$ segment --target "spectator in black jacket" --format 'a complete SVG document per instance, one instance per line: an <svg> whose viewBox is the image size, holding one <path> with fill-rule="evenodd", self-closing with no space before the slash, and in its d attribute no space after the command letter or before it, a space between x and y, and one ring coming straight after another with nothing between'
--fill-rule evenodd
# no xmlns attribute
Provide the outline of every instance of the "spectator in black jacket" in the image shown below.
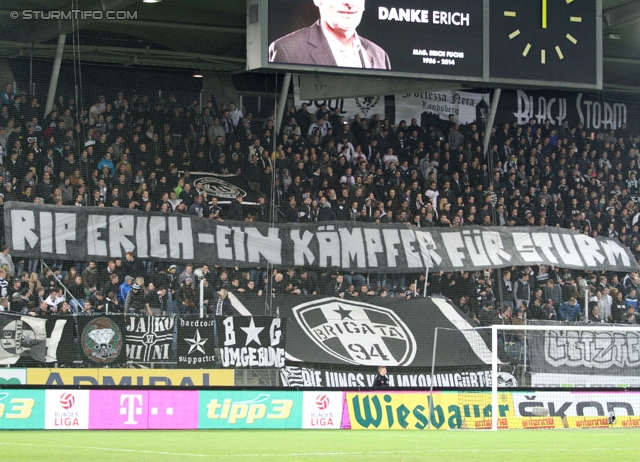
<svg viewBox="0 0 640 462"><path fill-rule="evenodd" d="M244 208L242 204L243 202L243 194L238 194L235 201L230 205L229 211L227 219L233 221L244 221L245 215Z"/></svg>

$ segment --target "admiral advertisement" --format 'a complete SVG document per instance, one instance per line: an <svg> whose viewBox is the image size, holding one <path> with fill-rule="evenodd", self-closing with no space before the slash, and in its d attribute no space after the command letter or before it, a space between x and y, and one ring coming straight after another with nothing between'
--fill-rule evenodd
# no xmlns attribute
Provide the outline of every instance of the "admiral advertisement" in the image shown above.
<svg viewBox="0 0 640 462"><path fill-rule="evenodd" d="M469 76L482 77L483 39L483 2L470 2L462 0L431 0L427 6L423 0L404 0L400 3L381 0L361 0L340 3L340 8L336 7L337 3L323 1L269 0L268 21L269 62L292 69L291 65L322 66L332 68L352 68L400 73ZM342 31L350 45L341 44L336 31Z"/></svg>
<svg viewBox="0 0 640 462"><path fill-rule="evenodd" d="M566 229L538 227L508 229L497 227L436 228L430 231L401 224L380 225L356 222L334 222L306 224L285 223L271 228L267 223L245 222L232 223L187 216L154 214L125 210L111 210L95 207L51 207L10 201L5 206L5 235L15 257L77 260L122 258L125 252L134 252L139 259L151 258L159 262L209 263L215 261L222 266L248 268L270 264L282 267L305 267L321 269L398 272L421 271L427 267L435 271L474 270L500 266L526 266L540 263L578 269L597 266L602 270L635 271L638 266L630 250L612 238L592 238Z"/></svg>
<svg viewBox="0 0 640 462"><path fill-rule="evenodd" d="M213 370L209 369L197 370L165 369L146 369L124 368L120 369L106 368L97 369L87 368L62 368L58 369L30 368L26 370L26 384L31 385L58 386L78 386L141 387L145 386L152 387L169 387L174 386L189 387L234 386L234 375L233 370Z"/></svg>
<svg viewBox="0 0 640 462"><path fill-rule="evenodd" d="M231 316L218 319L218 336L222 366L239 368L252 367L274 367L279 368L284 366L285 358L285 343L286 319L261 316L246 317L238 316Z"/></svg>
<svg viewBox="0 0 640 462"><path fill-rule="evenodd" d="M598 376L619 376L640 375L640 333L627 331L620 332L612 331L564 331L550 330L529 336L531 367L533 373L562 374L590 374L596 381ZM545 321L533 321L534 325L546 325ZM584 325L580 323L569 323L566 325Z"/></svg>
<svg viewBox="0 0 640 462"><path fill-rule="evenodd" d="M442 347L442 353L436 355L436 366L456 368L462 370L487 368L491 365L490 338L484 333L473 329L468 318L454 306L442 299L420 298L411 300L375 297L370 300L353 298L346 299L330 297L323 298L302 295L277 298L281 318L289 320L287 328L286 357L289 366L296 362L319 363L355 366L367 366L370 370L382 365L389 367L430 367L433 353L433 339L436 326L449 329L439 331L439 343ZM233 307L245 317L265 311L262 300L250 296L229 294ZM428 327L425 323L424 312L429 312ZM447 345L456 345L453 352Z"/></svg>

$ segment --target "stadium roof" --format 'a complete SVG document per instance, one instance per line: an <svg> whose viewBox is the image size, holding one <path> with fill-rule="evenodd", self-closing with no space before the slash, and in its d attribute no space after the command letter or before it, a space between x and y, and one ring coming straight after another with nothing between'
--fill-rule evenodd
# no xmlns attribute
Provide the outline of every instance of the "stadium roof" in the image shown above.
<svg viewBox="0 0 640 462"><path fill-rule="evenodd" d="M29 56L40 58L53 58L59 33L71 34L74 26L82 30L79 51L83 61L103 62L126 65L177 67L198 70L213 70L242 71L245 65L246 43L245 35L246 5L245 0L163 0L158 3L144 3L140 0L89 0L80 3L83 10L136 12L137 19L111 20L80 19L76 21L64 20L40 20L10 19L14 10L57 10L68 11L79 2L68 0L21 0L19 9L15 7L15 2L0 1L0 57ZM604 81L605 89L638 92L640 87L640 0L603 0L603 39ZM73 40L67 39L64 58L71 59L74 55Z"/></svg>

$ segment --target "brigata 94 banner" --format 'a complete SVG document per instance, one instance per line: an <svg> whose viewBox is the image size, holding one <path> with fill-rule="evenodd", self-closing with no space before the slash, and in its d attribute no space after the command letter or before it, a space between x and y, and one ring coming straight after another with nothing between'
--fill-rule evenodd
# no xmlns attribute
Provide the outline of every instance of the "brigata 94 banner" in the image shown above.
<svg viewBox="0 0 640 462"><path fill-rule="evenodd" d="M85 207L44 206L9 201L5 206L5 239L14 257L77 260L123 258L126 251L134 252L138 258L170 263L216 263L226 267L253 268L270 263L278 267L307 267L320 270L342 270L400 272L420 271L426 268L445 271L474 270L503 266L545 264L578 269L597 267L602 270L635 271L638 266L630 250L613 238L593 238L566 229L543 227L470 227L425 229L403 224L382 225L371 223L337 221L307 224L287 223L272 228L267 223L219 221L190 216L154 214L135 211Z"/></svg>

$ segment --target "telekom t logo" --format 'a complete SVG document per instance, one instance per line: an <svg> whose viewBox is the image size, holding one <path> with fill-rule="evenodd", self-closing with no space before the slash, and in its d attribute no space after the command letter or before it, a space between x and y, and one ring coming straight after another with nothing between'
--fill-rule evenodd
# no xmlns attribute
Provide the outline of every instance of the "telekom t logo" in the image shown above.
<svg viewBox="0 0 640 462"><path fill-rule="evenodd" d="M137 425L138 423L135 419L135 415L142 415L143 408L141 407L143 394L123 394L120 398L120 415L127 415L127 420L123 423L126 425Z"/></svg>

